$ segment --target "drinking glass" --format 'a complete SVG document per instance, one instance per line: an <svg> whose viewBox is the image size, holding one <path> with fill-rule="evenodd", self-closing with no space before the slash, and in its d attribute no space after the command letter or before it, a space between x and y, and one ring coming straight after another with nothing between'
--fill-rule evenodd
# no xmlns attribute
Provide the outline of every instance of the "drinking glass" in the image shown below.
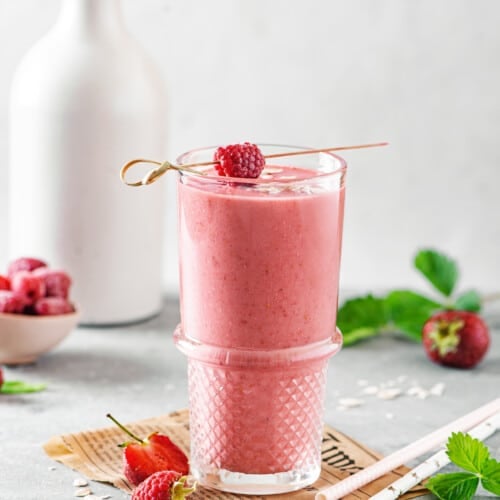
<svg viewBox="0 0 500 500"><path fill-rule="evenodd" d="M187 356L190 410L191 472L202 485L226 491L247 494L273 494L299 489L314 482L321 471L322 420L328 359L341 347L341 333L335 328L342 235L346 164L341 157L327 153L267 159L265 168L258 179L239 179L217 176L212 166L198 172L180 172L178 183L181 322L174 335L176 345ZM183 154L178 160L179 165L212 160L215 148L205 148ZM297 147L260 145L263 154L300 151Z"/></svg>

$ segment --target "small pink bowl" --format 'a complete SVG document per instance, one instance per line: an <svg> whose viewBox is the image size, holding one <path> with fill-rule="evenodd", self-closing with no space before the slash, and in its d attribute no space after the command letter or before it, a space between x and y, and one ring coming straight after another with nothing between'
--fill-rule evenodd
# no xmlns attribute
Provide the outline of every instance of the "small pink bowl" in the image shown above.
<svg viewBox="0 0 500 500"><path fill-rule="evenodd" d="M72 313L49 316L34 316L19 314L12 314L0 313L0 364L7 364L12 365L33 363L43 354L48 352L60 343L77 325L79 317L78 311Z"/></svg>

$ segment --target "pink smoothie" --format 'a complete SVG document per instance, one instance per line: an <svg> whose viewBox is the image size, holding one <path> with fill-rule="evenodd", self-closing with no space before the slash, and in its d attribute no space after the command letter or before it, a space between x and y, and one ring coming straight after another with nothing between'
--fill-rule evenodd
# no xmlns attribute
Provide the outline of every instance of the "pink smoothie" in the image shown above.
<svg viewBox="0 0 500 500"><path fill-rule="evenodd" d="M262 352L317 343L333 337L335 329L344 199L343 173L328 178L307 170L290 167L267 168L257 185L237 185L221 180L210 182L189 175L179 183L182 333L203 344ZM250 474L271 474L298 469L304 470L318 468L327 357L267 366L253 362L250 355L248 363L189 360L192 449L191 465L206 472L213 468ZM277 188L272 181L282 181Z"/></svg>
<svg viewBox="0 0 500 500"><path fill-rule="evenodd" d="M318 187L292 187L271 195L266 189L272 190L267 181L260 191L239 186L223 185L179 184L180 217L181 305L182 324L185 334L200 341L223 346L262 349L301 345L324 339L332 335L335 326L344 198L344 188L329 190ZM299 178L310 177L311 171L281 166L281 172L266 175L277 180L294 176Z"/></svg>

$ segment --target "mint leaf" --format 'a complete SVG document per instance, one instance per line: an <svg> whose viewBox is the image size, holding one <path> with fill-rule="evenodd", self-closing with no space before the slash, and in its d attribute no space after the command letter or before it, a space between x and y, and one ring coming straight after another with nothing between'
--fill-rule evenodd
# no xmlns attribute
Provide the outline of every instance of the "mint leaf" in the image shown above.
<svg viewBox="0 0 500 500"><path fill-rule="evenodd" d="M343 335L344 339L344 345L350 345L364 339L377 335L380 328L384 327L388 322L388 318L384 300L370 295L347 300L338 311L337 316L337 324Z"/></svg>
<svg viewBox="0 0 500 500"><path fill-rule="evenodd" d="M459 310L464 310L474 312L479 312L481 309L481 298L479 294L474 290L469 290L459 295L456 300L454 307Z"/></svg>
<svg viewBox="0 0 500 500"><path fill-rule="evenodd" d="M435 288L448 297L452 294L458 279L458 268L456 263L448 257L434 250L429 249L420 251L416 256L414 263L416 268L432 283Z"/></svg>
<svg viewBox="0 0 500 500"><path fill-rule="evenodd" d="M481 480L482 486L487 490L495 494L496 495L500 496L500 462L494 459L489 459L483 467L482 472L483 476Z"/></svg>
<svg viewBox="0 0 500 500"><path fill-rule="evenodd" d="M479 474L481 474L484 466L490 458L490 454L488 448L481 441L462 432L452 433L447 443L447 453L451 461L460 467L467 471Z"/></svg>
<svg viewBox="0 0 500 500"><path fill-rule="evenodd" d="M18 394L38 392L43 390L46 388L46 384L30 384L20 381L4 381L0 389L0 394Z"/></svg>
<svg viewBox="0 0 500 500"><path fill-rule="evenodd" d="M425 485L432 493L442 500L468 500L472 498L476 490L479 483L479 478L474 474L466 472L459 472L457 473L438 474L429 479Z"/></svg>
<svg viewBox="0 0 500 500"><path fill-rule="evenodd" d="M392 323L395 328L413 339L417 341L421 340L423 324L436 310L444 308L441 304L409 290L397 290L390 293L385 300L385 307Z"/></svg>

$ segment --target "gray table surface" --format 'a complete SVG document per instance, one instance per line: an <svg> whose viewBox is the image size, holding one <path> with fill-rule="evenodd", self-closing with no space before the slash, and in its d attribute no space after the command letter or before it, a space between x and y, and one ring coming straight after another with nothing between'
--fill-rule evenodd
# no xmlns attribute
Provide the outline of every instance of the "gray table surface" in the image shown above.
<svg viewBox="0 0 500 500"><path fill-rule="evenodd" d="M5 369L5 378L47 382L48 390L38 394L0 397L0 500L58 500L74 498L73 480L80 475L45 456L42 446L51 436L107 426L106 412L110 412L123 421L132 421L165 413L187 406L186 360L173 346L172 333L178 321L178 302L169 299L159 317L145 323L121 328L97 329L77 329L58 347L33 365ZM497 318L491 319L493 340L492 347L485 361L474 370L464 371L440 367L428 361L419 345L396 337L378 338L351 348L345 348L330 362L325 421L377 451L388 454L465 413L499 396L500 354L500 326ZM392 400L384 400L362 394L362 380L375 385L394 381L399 388L406 389L415 384L427 389L439 382L445 383L444 395L420 399L406 395ZM125 494L105 484L90 482L91 488L95 495L110 494L113 500L130 498ZM339 409L339 398L362 398L364 405L347 410ZM500 459L500 432L486 441L494 456ZM482 492L477 498L486 498L487 494Z"/></svg>

